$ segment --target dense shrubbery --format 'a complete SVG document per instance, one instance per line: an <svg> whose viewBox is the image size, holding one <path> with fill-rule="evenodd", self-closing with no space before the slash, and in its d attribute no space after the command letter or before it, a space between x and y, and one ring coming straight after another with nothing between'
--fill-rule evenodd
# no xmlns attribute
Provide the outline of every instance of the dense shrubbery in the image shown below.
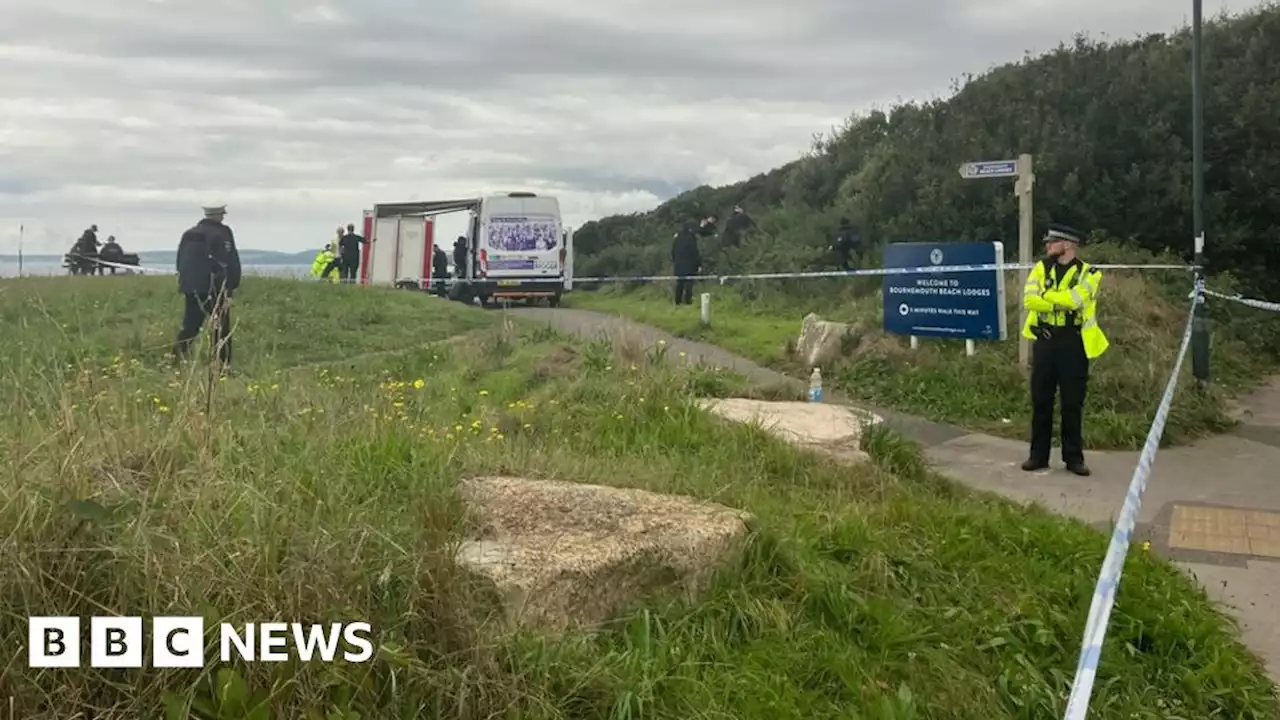
<svg viewBox="0 0 1280 720"><path fill-rule="evenodd" d="M1190 34L1186 30L1170 36L1158 34L1123 43L1098 43L1081 38L1046 55L1007 65L965 82L950 99L907 105L852 118L840 132L818 142L810 156L733 186L694 189L645 214L611 217L584 225L576 234L580 275L637 274L667 270L668 239L679 221L706 211L725 213L734 203L745 203L760 227L733 262L739 268L778 270L800 269L823 264L822 252L843 214L855 220L874 243L913 239L1006 239L1009 252L1016 252L1016 206L1009 181L964 181L955 170L962 161L1035 155L1037 228L1053 218L1153 251L1169 251L1189 257L1192 248ZM1230 270L1249 291L1280 298L1280 280L1265 270L1280 264L1280 245L1270 236L1280 208L1280 127L1273 118L1280 96L1280 8L1269 5L1250 13L1205 23L1206 215L1212 270Z"/></svg>

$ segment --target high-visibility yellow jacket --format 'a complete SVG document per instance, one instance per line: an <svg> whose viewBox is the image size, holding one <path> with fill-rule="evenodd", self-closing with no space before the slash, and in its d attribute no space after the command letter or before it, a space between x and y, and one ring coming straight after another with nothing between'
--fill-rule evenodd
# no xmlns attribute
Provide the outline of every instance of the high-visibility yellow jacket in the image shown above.
<svg viewBox="0 0 1280 720"><path fill-rule="evenodd" d="M329 250L322 250L317 255L313 261L311 271L313 276L320 279L327 265L335 259L335 254ZM340 278L336 269L329 274L328 281L337 283Z"/></svg>
<svg viewBox="0 0 1280 720"><path fill-rule="evenodd" d="M1048 269L1054 261L1050 260L1038 263L1031 271L1025 284L1023 304L1026 314L1021 336L1031 339L1037 338L1033 328L1037 325L1061 326L1079 326L1087 358L1092 360L1102 355L1109 348L1109 341L1097 323L1096 302L1102 276L1102 272L1078 259L1070 264L1055 288Z"/></svg>

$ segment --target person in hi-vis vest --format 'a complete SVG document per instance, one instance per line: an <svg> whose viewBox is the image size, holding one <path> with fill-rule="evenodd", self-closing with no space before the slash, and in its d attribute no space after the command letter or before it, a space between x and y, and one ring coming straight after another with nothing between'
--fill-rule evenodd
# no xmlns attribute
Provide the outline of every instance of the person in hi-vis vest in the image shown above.
<svg viewBox="0 0 1280 720"><path fill-rule="evenodd" d="M1021 466L1025 472L1049 468L1055 395L1061 395L1061 455L1067 470L1079 476L1091 475L1083 454L1082 419L1090 362L1106 352L1109 342L1097 323L1096 304L1103 273L1079 259L1077 252L1084 238L1079 231L1065 225L1050 224L1044 240L1046 257L1032 269L1025 284L1023 306L1026 313L1021 336L1033 340L1030 391L1032 407L1030 456Z"/></svg>
<svg viewBox="0 0 1280 720"><path fill-rule="evenodd" d="M339 268L339 263L332 249L332 244L326 244L320 252L314 257L311 271L313 276L321 280L326 280L332 283L338 283L340 279L338 274Z"/></svg>

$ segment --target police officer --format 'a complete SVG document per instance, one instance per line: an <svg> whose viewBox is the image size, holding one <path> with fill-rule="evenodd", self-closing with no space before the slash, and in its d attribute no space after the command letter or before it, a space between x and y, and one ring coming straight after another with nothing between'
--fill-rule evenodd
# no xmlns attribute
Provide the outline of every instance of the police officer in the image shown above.
<svg viewBox="0 0 1280 720"><path fill-rule="evenodd" d="M671 252L673 267L673 273L677 278L675 286L674 301L676 305L692 305L693 278L702 270L703 259L699 244L699 238L708 237L714 234L718 220L715 215L708 215L699 222L687 221L674 236Z"/></svg>
<svg viewBox="0 0 1280 720"><path fill-rule="evenodd" d="M743 239L748 231L756 227L754 220L745 212L741 205L735 205L731 214L726 221L722 234L722 248L736 248L740 246Z"/></svg>
<svg viewBox="0 0 1280 720"><path fill-rule="evenodd" d="M836 252L840 270L847 272L853 270L853 258L861 251L861 233L847 218L841 217L835 240L829 247L829 251Z"/></svg>
<svg viewBox="0 0 1280 720"><path fill-rule="evenodd" d="M226 206L216 202L203 207L204 218L182 235L177 252L177 266L179 290L185 300L182 324L172 350L175 359L181 360L188 356L192 344L206 321L211 319L216 332L217 352L225 373L231 360L231 319L229 309L233 293L240 285L242 270L240 258L231 228L224 224Z"/></svg>
<svg viewBox="0 0 1280 720"><path fill-rule="evenodd" d="M1030 456L1021 466L1024 471L1035 471L1049 467L1055 394L1060 395L1062 459L1068 471L1080 476L1091 475L1083 457L1082 416L1090 362L1104 353L1109 344L1096 320L1096 302L1102 273L1078 258L1077 251L1083 240L1080 232L1066 225L1050 224L1044 240L1047 257L1033 268L1025 284L1023 307L1027 311L1021 335L1033 340L1030 390L1032 405Z"/></svg>
<svg viewBox="0 0 1280 720"><path fill-rule="evenodd" d="M346 228L346 233L341 235L338 241L340 265L341 282L348 284L358 283L361 246L374 241L368 240L356 233L354 223L349 223Z"/></svg>
<svg viewBox="0 0 1280 720"><path fill-rule="evenodd" d="M434 245L432 263L432 273L431 284L433 294L442 297L446 296L449 277L448 262L449 264L448 255L440 245Z"/></svg>

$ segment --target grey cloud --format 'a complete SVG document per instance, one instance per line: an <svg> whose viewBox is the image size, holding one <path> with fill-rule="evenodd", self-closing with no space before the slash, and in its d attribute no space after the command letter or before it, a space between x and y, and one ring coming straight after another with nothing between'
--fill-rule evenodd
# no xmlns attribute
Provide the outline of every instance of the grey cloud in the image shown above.
<svg viewBox="0 0 1280 720"><path fill-rule="evenodd" d="M528 187L559 194L573 224L602 213L639 211L690 186L742 178L792 160L807 148L812 133L826 130L856 109L945 91L954 77L1050 47L1082 30L1119 36L1172 29L1186 14L1162 1L1047 0L1029 8L986 0L793 0L789 5L765 0L479 0L425 5L417 0L229 0L222 2L127 0L5 0L0 50L0 246L10 226L25 222L33 238L63 238L94 222L142 247L168 247L209 194L230 198L236 230L249 246L308 247L372 203Z"/></svg>

